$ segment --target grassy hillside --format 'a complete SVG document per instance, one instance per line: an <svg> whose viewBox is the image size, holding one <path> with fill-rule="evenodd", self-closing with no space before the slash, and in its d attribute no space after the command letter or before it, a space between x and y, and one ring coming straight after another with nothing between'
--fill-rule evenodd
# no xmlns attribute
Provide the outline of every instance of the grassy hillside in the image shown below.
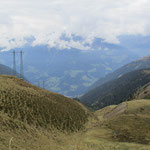
<svg viewBox="0 0 150 150"><path fill-rule="evenodd" d="M65 97L61 95L44 90L30 84L14 77L8 76L0 76L0 81L1 85L0 90L0 149L3 150L74 150L137 150L150 150L149 141L149 123L150 101L146 100L128 102L127 105L116 106L116 105L107 107L94 113L89 111L81 104L71 99ZM140 129L138 133L134 130ZM141 141L139 135L143 137ZM123 111L119 109L123 107ZM123 138L127 136L131 138ZM122 119L124 116L125 122ZM133 124L135 128L133 131ZM69 132L71 131L78 131L76 132ZM123 130L124 128L128 130Z"/></svg>
<svg viewBox="0 0 150 150"><path fill-rule="evenodd" d="M117 114L116 111L111 118L104 116L108 116L118 108L118 106L110 106L96 112L95 115L91 116L89 120L86 124L85 129L75 133L63 133L58 130L54 129L50 131L43 128L36 128L33 126L18 120L19 119L13 119L6 114L0 112L0 149L3 150L55 150L53 149L60 150L150 150L149 139L149 123L150 101L138 100L140 101L136 101L128 102L126 109L122 112ZM140 140L140 134L144 138ZM141 113L141 109L145 109ZM134 117L136 114L136 118ZM137 133L137 129L139 129ZM121 138L126 137L128 138Z"/></svg>
<svg viewBox="0 0 150 150"><path fill-rule="evenodd" d="M106 106L112 105L114 104L118 104L126 100L131 98L136 91L143 86L150 82L150 68L146 68L148 69L137 70L126 74L112 81L110 81L92 90L83 96L81 97L81 101L89 107L94 109L97 110Z"/></svg>
<svg viewBox="0 0 150 150"><path fill-rule="evenodd" d="M111 107L109 112L104 113L105 109L102 110L104 111L98 111L97 114L100 118L100 116L103 117L104 123L109 129L113 130L113 138L120 141L125 142L135 142L145 144L150 144L150 125L149 127L150 121L150 100L133 100L135 101L125 102L123 103L113 108L113 110Z"/></svg>
<svg viewBox="0 0 150 150"><path fill-rule="evenodd" d="M101 78L97 81L90 87L89 87L88 91L89 90L95 89L94 88L99 86L109 81L116 79L124 74L132 71L146 68L150 67L150 56L146 56L148 57L145 57L136 61L134 61L126 65L125 65L122 67L111 73L107 75L103 78Z"/></svg>
<svg viewBox="0 0 150 150"><path fill-rule="evenodd" d="M75 130L79 130L83 127L87 120L87 114L85 109L80 104L73 100L65 97L61 95L44 90L30 84L14 77L8 76L0 76L0 84L1 82L0 91L0 113L4 113L5 114L9 117L13 119L16 119L20 121L36 127L49 128L54 127L58 129L65 130L73 131Z"/></svg>
<svg viewBox="0 0 150 150"><path fill-rule="evenodd" d="M133 98L136 99L150 99L150 83L147 84L141 88L134 94Z"/></svg>

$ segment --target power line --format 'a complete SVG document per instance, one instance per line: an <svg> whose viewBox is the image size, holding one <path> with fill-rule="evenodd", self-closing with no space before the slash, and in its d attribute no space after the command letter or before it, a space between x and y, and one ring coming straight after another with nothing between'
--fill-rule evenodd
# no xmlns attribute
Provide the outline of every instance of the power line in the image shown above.
<svg viewBox="0 0 150 150"><path fill-rule="evenodd" d="M38 87L40 87L40 81L38 81Z"/></svg>
<svg viewBox="0 0 150 150"><path fill-rule="evenodd" d="M16 53L17 52L13 51L13 75L16 76Z"/></svg>
<svg viewBox="0 0 150 150"><path fill-rule="evenodd" d="M24 75L23 64L23 51L20 51L20 78L24 79Z"/></svg>
<svg viewBox="0 0 150 150"><path fill-rule="evenodd" d="M16 54L15 50L12 52L11 52L13 55L13 75L16 76Z"/></svg>
<svg viewBox="0 0 150 150"><path fill-rule="evenodd" d="M38 81L38 87L40 87L44 89L45 89L45 81L44 80L42 81Z"/></svg>
<svg viewBox="0 0 150 150"><path fill-rule="evenodd" d="M45 81L43 81L43 89L45 89Z"/></svg>
<svg viewBox="0 0 150 150"><path fill-rule="evenodd" d="M24 75L23 66L23 54L24 52L23 51L17 52L14 50L15 51L11 52L13 55L13 75L16 76L17 76L16 65L16 54L19 53L20 53L20 78L24 79Z"/></svg>

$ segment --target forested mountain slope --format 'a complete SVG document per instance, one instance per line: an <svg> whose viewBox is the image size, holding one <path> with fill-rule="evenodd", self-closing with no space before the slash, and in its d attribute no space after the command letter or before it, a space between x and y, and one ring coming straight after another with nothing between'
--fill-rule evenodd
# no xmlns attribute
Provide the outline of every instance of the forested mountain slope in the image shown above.
<svg viewBox="0 0 150 150"><path fill-rule="evenodd" d="M88 90L92 90L92 89L101 85L107 82L117 78L126 73L129 72L136 70L142 69L150 67L150 56L146 56L148 57L145 57L136 61L134 61L126 65L124 65L124 66L109 74L102 78L101 78L97 81L90 87L89 88Z"/></svg>
<svg viewBox="0 0 150 150"><path fill-rule="evenodd" d="M124 101L129 99L135 94L138 89L150 82L150 68L145 69L139 70L138 70L127 73L121 76L116 79L103 84L100 86L90 91L81 97L81 101L88 106L92 108L97 110L104 107L109 105L118 104Z"/></svg>

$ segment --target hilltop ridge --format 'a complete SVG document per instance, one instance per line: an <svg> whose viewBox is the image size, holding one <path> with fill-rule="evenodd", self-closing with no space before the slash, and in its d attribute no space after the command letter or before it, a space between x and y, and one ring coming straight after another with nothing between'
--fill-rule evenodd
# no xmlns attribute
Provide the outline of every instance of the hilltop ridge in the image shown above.
<svg viewBox="0 0 150 150"><path fill-rule="evenodd" d="M62 130L71 130L69 131L79 130L83 127L87 120L87 113L83 106L77 102L73 100L62 95L57 94L37 87L26 82L21 79L11 76L0 76L0 81L1 85L0 90L0 114L1 112L5 114L9 117L20 121L36 127L49 128L53 127Z"/></svg>

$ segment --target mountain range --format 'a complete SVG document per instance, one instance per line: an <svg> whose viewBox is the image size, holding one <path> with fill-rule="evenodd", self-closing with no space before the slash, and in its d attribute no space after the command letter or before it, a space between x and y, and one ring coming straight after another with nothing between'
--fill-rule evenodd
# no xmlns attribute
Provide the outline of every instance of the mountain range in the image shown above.
<svg viewBox="0 0 150 150"><path fill-rule="evenodd" d="M26 78L33 84L38 85L39 80L41 83L40 87L43 87L42 83L45 81L45 88L51 91L59 93L64 95L73 97L78 96L84 93L90 85L91 85L100 78L120 67L125 64L137 58L137 56L133 55L130 56L131 53L127 50L117 45L107 44L107 47L110 49L103 48L103 50L96 50L97 47L95 47L95 50L89 50L87 51L75 49L68 49L60 50L53 48L48 48L48 46L37 46L33 47L28 45L23 48L14 49L17 51L24 50L24 73ZM1 63L6 65L12 67L12 55L8 52L3 52L0 56ZM19 54L17 54L16 59L17 67L18 72L20 68L20 61Z"/></svg>
<svg viewBox="0 0 150 150"><path fill-rule="evenodd" d="M11 49L17 51L24 50L24 73L27 79L32 83L36 85L43 87L43 81L45 82L44 87L49 90L68 96L72 97L79 96L86 92L96 81L126 64L132 62L130 61L136 60L146 55L150 54L149 47L150 37L144 37L139 35L137 36L131 36L127 35L119 37L120 43L116 44L108 43L103 39L99 38L95 38L92 43L86 43L89 49L85 50L78 48L71 47L65 48L55 47L51 47L47 45L33 45L35 38L27 38L27 43L23 47ZM12 56L9 52L2 52L0 56L0 63L8 66L12 68L13 64ZM82 43L83 39L80 37L75 35L70 39L64 35L60 37L61 42L72 41ZM20 63L19 54L16 54L16 59L17 69L18 73L20 69L19 67ZM37 83L40 82L41 84Z"/></svg>
<svg viewBox="0 0 150 150"><path fill-rule="evenodd" d="M146 85L150 82L150 56L148 56L136 61L134 61L118 69L112 73L109 74L105 77L100 79L92 86L91 85L91 90L90 90L80 98L81 101L89 107L90 107L97 110L98 109L102 108L109 105L118 104L122 102L130 99L133 98L135 93L142 87ZM93 86L93 90L92 88Z"/></svg>
<svg viewBox="0 0 150 150"><path fill-rule="evenodd" d="M121 76L126 73L136 70L140 70L141 69L150 67L150 56L147 56L138 60L136 60L132 62L127 64L111 73L107 74L105 77L101 78L92 85L90 86L88 90L95 88L107 82L117 78Z"/></svg>
<svg viewBox="0 0 150 150"><path fill-rule="evenodd" d="M0 75L14 75L15 74L19 79L20 75L20 74L14 71L14 70L7 66L2 64L0 64ZM27 80L26 78L25 80Z"/></svg>

